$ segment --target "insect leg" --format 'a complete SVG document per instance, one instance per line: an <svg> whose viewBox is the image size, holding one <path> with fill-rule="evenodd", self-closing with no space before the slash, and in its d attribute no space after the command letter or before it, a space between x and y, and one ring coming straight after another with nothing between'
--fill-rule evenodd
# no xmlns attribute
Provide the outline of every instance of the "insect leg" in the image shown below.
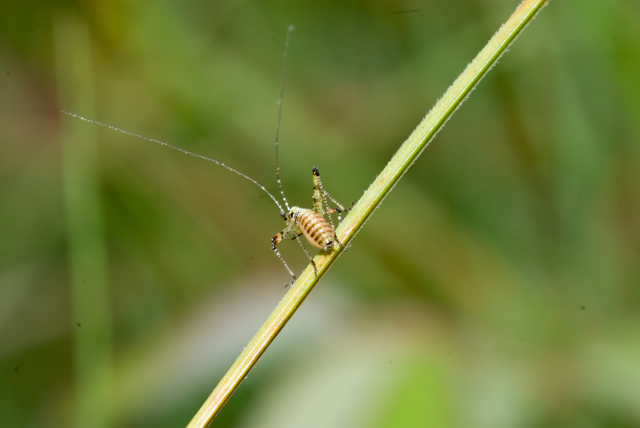
<svg viewBox="0 0 640 428"><path fill-rule="evenodd" d="M342 219L341 217L342 213L348 213L352 208L346 209L323 188L318 169L313 166L314 186L313 193L314 211L320 215L336 213L338 213L338 223L340 223ZM332 201L337 207L335 208L329 208L328 200ZM333 227L334 226L330 215L329 217L329 218Z"/></svg>
<svg viewBox="0 0 640 428"><path fill-rule="evenodd" d="M313 174L314 185L312 198L313 198L314 211L321 215L325 215L325 206L327 209L328 216L332 227L335 231L335 225L333 224L333 220L330 214L336 212L338 213L338 222L341 223L341 216L342 212L349 212L351 208L345 210L343 206L329 194L324 190L318 169L314 166L312 170ZM344 250L347 248L340 242L334 232L335 242ZM339 207L337 208L329 208L327 197Z"/></svg>
<svg viewBox="0 0 640 428"><path fill-rule="evenodd" d="M337 211L340 212L348 213L351 209L352 208L346 209L334 198L329 194L326 190L322 189L323 195L337 205Z"/></svg>
<svg viewBox="0 0 640 428"><path fill-rule="evenodd" d="M312 197L315 212L322 216L326 213L330 214L336 210L330 209L328 204L327 197L328 196L338 205L339 219L339 223L341 220L341 210L345 209L324 190L318 169L314 166L312 170L313 174L313 180L314 184ZM335 229L332 217L328 215L331 226Z"/></svg>
<svg viewBox="0 0 640 428"><path fill-rule="evenodd" d="M299 237L302 234L298 235L295 238L302 248L308 258L314 269L314 273L317 277L317 268L315 263L313 259L304 245Z"/></svg>
<svg viewBox="0 0 640 428"><path fill-rule="evenodd" d="M342 216L343 211L338 208L329 208L326 212L330 214L337 213L338 217L338 224L340 224L342 220L341 216ZM346 212L348 212L347 210Z"/></svg>
<svg viewBox="0 0 640 428"><path fill-rule="evenodd" d="M340 208L331 208L326 211L331 214L336 213L338 214L338 223L340 224L342 220L340 215L348 213L352 210L355 205L355 201L353 202L349 208L345 209L329 194L325 190L325 193L330 200L337 204Z"/></svg>
<svg viewBox="0 0 640 428"><path fill-rule="evenodd" d="M272 238L272 248L276 255L280 259L291 276L292 280L290 283L285 285L285 287L289 287L295 282L297 278L288 265L276 247L278 244L284 240L297 239L299 240L295 231L289 226Z"/></svg>
<svg viewBox="0 0 640 428"><path fill-rule="evenodd" d="M314 183L312 196L313 202L313 207L315 212L320 215L323 216L325 212L324 208L326 204L324 201L323 194L324 192L318 169L314 166L312 169L313 177L313 183Z"/></svg>

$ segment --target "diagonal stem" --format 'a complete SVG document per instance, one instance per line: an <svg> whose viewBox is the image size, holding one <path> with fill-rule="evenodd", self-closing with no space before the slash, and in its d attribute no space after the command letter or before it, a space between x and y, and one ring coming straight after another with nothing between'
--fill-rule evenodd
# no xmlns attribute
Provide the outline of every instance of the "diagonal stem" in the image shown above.
<svg viewBox="0 0 640 428"><path fill-rule="evenodd" d="M506 22L462 73L403 144L341 224L336 233L341 242L346 245L351 241L373 212L426 147L440 129L519 34L548 1L546 0L524 0ZM329 254L321 253L313 259L318 270L315 276L313 267L309 265L277 306L222 379L189 424L187 428L200 428L208 426L280 331L302 303L319 280L343 251L339 249Z"/></svg>

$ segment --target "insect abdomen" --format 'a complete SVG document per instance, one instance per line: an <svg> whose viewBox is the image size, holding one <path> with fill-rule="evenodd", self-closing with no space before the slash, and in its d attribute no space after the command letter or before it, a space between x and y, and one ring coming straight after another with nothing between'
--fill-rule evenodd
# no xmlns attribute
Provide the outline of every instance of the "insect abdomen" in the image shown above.
<svg viewBox="0 0 640 428"><path fill-rule="evenodd" d="M315 247L326 250L332 249L336 238L335 232L332 226L320 215L312 210L299 208L293 208L293 217L298 227L309 243Z"/></svg>

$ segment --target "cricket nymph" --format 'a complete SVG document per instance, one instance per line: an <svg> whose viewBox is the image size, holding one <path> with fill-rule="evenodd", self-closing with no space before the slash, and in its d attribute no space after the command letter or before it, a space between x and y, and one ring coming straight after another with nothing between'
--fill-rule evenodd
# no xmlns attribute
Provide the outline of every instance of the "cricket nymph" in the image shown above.
<svg viewBox="0 0 640 428"><path fill-rule="evenodd" d="M281 209L280 213L285 222L286 226L283 230L272 238L272 249L292 276L292 282L287 285L295 283L296 277L282 257L276 246L284 240L297 240L317 273L317 268L311 256L300 240L300 236L304 236L311 245L325 251L332 251L346 248L337 237L331 214L337 213L339 225L342 214L351 211L346 209L324 190L318 169L314 166L312 170L313 178L313 209L307 209L294 206L290 209L283 191L282 194L288 213ZM332 208L327 204L330 199L336 206ZM280 183L279 174L277 174L279 185Z"/></svg>

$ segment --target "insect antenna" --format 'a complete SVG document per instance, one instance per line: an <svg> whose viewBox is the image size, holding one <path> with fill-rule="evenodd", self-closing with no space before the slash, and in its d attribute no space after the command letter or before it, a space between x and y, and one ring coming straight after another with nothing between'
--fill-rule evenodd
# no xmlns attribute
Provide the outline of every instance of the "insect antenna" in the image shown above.
<svg viewBox="0 0 640 428"><path fill-rule="evenodd" d="M61 112L67 115L81 120L90 123L102 126L125 134L131 136L139 138L162 145L169 148L179 151L185 154L209 161L221 166L234 173L252 182L262 190L269 195L269 196L279 208L282 214L284 212L282 207L276 198L261 184L252 178L229 166L221 162L211 158L191 152L181 148L174 146L162 141L124 130L114 126L83 117L76 114L61 110ZM286 209L289 209L288 204Z"/></svg>
<svg viewBox="0 0 640 428"><path fill-rule="evenodd" d="M282 110L283 95L286 77L286 66L291 32L294 30L294 25L288 27L283 58L283 63L281 83L279 98L278 102L279 106L275 142L275 152L276 174L278 185L285 205L288 211L290 210L283 188L283 186L280 177L278 150L279 135L281 122Z"/></svg>

